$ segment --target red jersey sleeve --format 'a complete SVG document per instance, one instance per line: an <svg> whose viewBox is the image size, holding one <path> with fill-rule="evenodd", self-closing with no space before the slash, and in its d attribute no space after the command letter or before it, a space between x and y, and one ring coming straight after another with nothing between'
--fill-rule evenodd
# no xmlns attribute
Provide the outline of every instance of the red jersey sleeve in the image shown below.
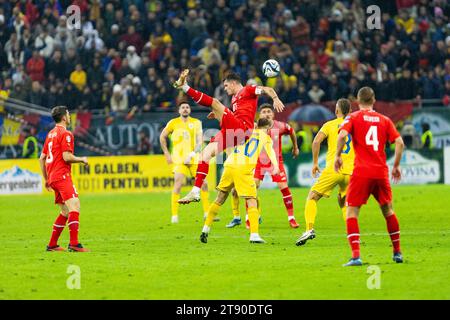
<svg viewBox="0 0 450 320"><path fill-rule="evenodd" d="M386 119L387 121L387 136L390 143L393 143L400 135L400 134L397 130L394 124L391 119Z"/></svg>
<svg viewBox="0 0 450 320"><path fill-rule="evenodd" d="M353 133L353 126L354 118L350 115L348 115L344 120L340 129L339 128L339 133L342 130L344 130L351 134Z"/></svg>
<svg viewBox="0 0 450 320"><path fill-rule="evenodd" d="M258 89L256 85L247 85L246 87L245 85L245 90L246 96L251 97L255 97L260 94L261 94L260 89Z"/></svg>
<svg viewBox="0 0 450 320"><path fill-rule="evenodd" d="M61 152L65 152L67 151L73 153L74 153L74 140L73 135L70 131L66 131L63 135L63 136L60 143L61 143Z"/></svg>
<svg viewBox="0 0 450 320"><path fill-rule="evenodd" d="M283 134L284 135L290 135L294 133L294 131L292 127L287 123L284 123Z"/></svg>

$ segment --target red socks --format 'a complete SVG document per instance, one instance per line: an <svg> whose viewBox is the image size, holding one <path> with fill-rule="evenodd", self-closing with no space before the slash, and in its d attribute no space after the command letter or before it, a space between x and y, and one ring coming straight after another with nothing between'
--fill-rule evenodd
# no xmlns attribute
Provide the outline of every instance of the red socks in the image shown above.
<svg viewBox="0 0 450 320"><path fill-rule="evenodd" d="M68 221L68 225L70 236L70 245L74 246L78 245L78 240L79 220L79 212L74 211L70 211L72 212L69 212Z"/></svg>
<svg viewBox="0 0 450 320"><path fill-rule="evenodd" d="M288 187L282 189L281 192L283 196L283 201L288 213L288 217L292 217L294 215L293 202L291 193Z"/></svg>
<svg viewBox="0 0 450 320"><path fill-rule="evenodd" d="M57 246L57 243L60 236L66 224L66 222L68 218L64 216L61 214L59 214L53 225L53 230L49 244L49 247L53 247Z"/></svg>
<svg viewBox="0 0 450 320"><path fill-rule="evenodd" d="M400 252L400 233L399 224L396 216L395 213L385 218L386 219L387 229L392 242L394 254Z"/></svg>
<svg viewBox="0 0 450 320"><path fill-rule="evenodd" d="M347 236L352 252L352 258L355 259L360 257L360 236L358 222L357 218L351 217L353 218L347 218L346 222L347 228Z"/></svg>
<svg viewBox="0 0 450 320"><path fill-rule="evenodd" d="M189 87L189 88L186 92L186 94L190 96L195 102L203 106L209 107L211 106L213 102L213 98L201 92Z"/></svg>
<svg viewBox="0 0 450 320"><path fill-rule="evenodd" d="M194 185L200 189L209 171L209 163L208 163L204 161L200 161L197 168L196 176Z"/></svg>

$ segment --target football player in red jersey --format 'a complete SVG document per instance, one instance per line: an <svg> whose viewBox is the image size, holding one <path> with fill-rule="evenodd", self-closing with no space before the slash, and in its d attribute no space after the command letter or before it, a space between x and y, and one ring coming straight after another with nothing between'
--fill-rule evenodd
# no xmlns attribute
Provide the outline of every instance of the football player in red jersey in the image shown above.
<svg viewBox="0 0 450 320"><path fill-rule="evenodd" d="M266 173L266 172L270 173L272 178L272 181L277 183L282 195L284 204L286 208L288 216L288 222L292 228L298 228L299 226L295 219L294 212L292 195L288 186L288 180L283 163L282 146L282 136L289 135L293 145L292 154L295 159L299 154L299 150L294 129L285 122L274 120L275 115L273 106L269 103L265 103L260 106L260 109L259 117L270 120L272 125L268 132L273 141L273 148L278 156L279 172L277 175L272 175L273 167L264 150L260 155L255 169L254 178L258 188ZM232 205L234 217L232 221L226 226L230 228L240 224L241 222L239 211L239 198L235 199L235 194L233 194ZM247 218L246 220L247 227L249 226Z"/></svg>
<svg viewBox="0 0 450 320"><path fill-rule="evenodd" d="M52 109L51 113L52 117L56 124L54 128L48 134L45 141L42 153L39 160L42 173L45 181L45 185L48 190L54 190L55 196L55 204L59 204L61 211L53 226L53 232L49 243L47 247L47 251L64 251L66 250L58 245L58 239L67 222L70 235L69 251L82 252L90 251L83 247L78 241L79 217L80 203L77 192L71 178L71 163L81 163L88 165L87 157L78 157L74 155L74 135L66 129L70 122L70 116L67 107L63 106L57 106Z"/></svg>
<svg viewBox="0 0 450 320"><path fill-rule="evenodd" d="M203 106L210 107L212 112L207 117L211 119L216 118L220 123L221 130L201 152L194 185L191 191L184 197L177 202L184 204L200 201L200 190L209 170L209 162L211 158L230 147L233 147L244 142L249 137L254 126L258 95L263 94L269 95L273 101L274 108L279 112L284 111L284 105L278 97L274 89L267 87L251 85L242 86L240 76L235 73L231 72L226 75L224 79L224 89L228 95L232 96L232 110L224 106L220 101L190 87L187 83L188 69L186 69L181 74L178 80L174 83L174 87L182 90L197 103Z"/></svg>
<svg viewBox="0 0 450 320"><path fill-rule="evenodd" d="M387 229L391 239L393 248L393 260L397 263L402 263L403 259L400 249L400 230L398 221L392 206L392 192L389 177L389 171L387 166L385 149L387 142L395 143L395 158L392 173L393 182L398 182L401 178L400 162L404 147L404 142L391 120L387 117L374 111L373 106L375 99L374 91L369 87L362 87L358 93L358 101L360 110L349 115L344 121L339 134L335 165L335 171L339 170L343 165L341 154L345 145L346 135L351 134L356 157L354 170L350 180L347 198L347 237L352 250L352 258L343 266L359 266L363 264L360 258L360 236L358 222L359 211L362 205L366 204L369 197L373 195L379 204L382 213L386 219Z"/></svg>

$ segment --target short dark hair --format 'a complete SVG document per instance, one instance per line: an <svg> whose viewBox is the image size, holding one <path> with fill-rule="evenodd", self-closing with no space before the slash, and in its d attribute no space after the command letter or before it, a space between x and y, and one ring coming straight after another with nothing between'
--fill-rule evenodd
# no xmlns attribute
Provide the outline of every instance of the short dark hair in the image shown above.
<svg viewBox="0 0 450 320"><path fill-rule="evenodd" d="M190 108L190 103L189 105L188 101L182 101L178 103L177 108L178 109L182 106L180 105L187 104L188 104Z"/></svg>
<svg viewBox="0 0 450 320"><path fill-rule="evenodd" d="M348 99L342 98L337 101L337 104L339 107L344 116L346 116L350 113L351 109L351 103Z"/></svg>
<svg viewBox="0 0 450 320"><path fill-rule="evenodd" d="M259 120L258 118L257 126L258 128L265 127L269 127L271 122L270 121L269 119L264 118L260 118Z"/></svg>
<svg viewBox="0 0 450 320"><path fill-rule="evenodd" d="M375 101L375 94L372 88L366 86L366 87L361 88L358 92L357 96L358 100L358 102L364 105L372 105Z"/></svg>
<svg viewBox="0 0 450 320"><path fill-rule="evenodd" d="M225 76L223 81L235 81L241 83L242 79L241 79L240 75L234 72L230 71Z"/></svg>
<svg viewBox="0 0 450 320"><path fill-rule="evenodd" d="M57 123L61 122L62 118L62 117L66 115L68 110L66 106L55 106L51 111L51 115L56 124Z"/></svg>
<svg viewBox="0 0 450 320"><path fill-rule="evenodd" d="M272 109L270 110L274 111L274 108L272 104L268 103L264 103L260 105L259 110L260 111L262 111L264 109Z"/></svg>

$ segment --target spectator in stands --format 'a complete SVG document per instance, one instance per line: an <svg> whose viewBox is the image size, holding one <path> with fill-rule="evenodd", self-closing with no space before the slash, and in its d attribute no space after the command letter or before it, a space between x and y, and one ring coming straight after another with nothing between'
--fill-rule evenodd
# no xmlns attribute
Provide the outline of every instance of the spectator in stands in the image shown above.
<svg viewBox="0 0 450 320"><path fill-rule="evenodd" d="M38 50L42 57L47 58L51 57L53 53L54 48L54 44L55 42L52 36L50 36L47 29L44 29L42 33L38 35L35 41L34 45L36 50Z"/></svg>
<svg viewBox="0 0 450 320"><path fill-rule="evenodd" d="M147 155L153 153L153 148L151 143L145 131L143 129L139 131L138 139L137 154L140 155Z"/></svg>
<svg viewBox="0 0 450 320"><path fill-rule="evenodd" d="M415 99L418 93L417 88L416 81L412 78L410 69L404 69L401 76L397 81L395 87L396 93L397 91L397 96L399 100L410 100Z"/></svg>
<svg viewBox="0 0 450 320"><path fill-rule="evenodd" d="M117 84L113 86L113 93L110 100L110 110L114 113L118 113L127 112L129 108L128 100L128 96L127 95L123 90L121 85Z"/></svg>
<svg viewBox="0 0 450 320"><path fill-rule="evenodd" d="M87 83L87 75L85 71L83 70L83 66L79 63L75 66L75 70L70 74L70 82L81 92L82 92Z"/></svg>
<svg viewBox="0 0 450 320"><path fill-rule="evenodd" d="M45 105L45 92L41 85L39 81L33 81L31 86L31 90L27 98L27 102L28 102L34 105L41 106L41 107Z"/></svg>
<svg viewBox="0 0 450 320"><path fill-rule="evenodd" d="M141 57L137 54L135 46L131 45L127 47L127 53L126 58L128 65L135 75L136 74L139 72L139 71L141 67Z"/></svg>
<svg viewBox="0 0 450 320"><path fill-rule="evenodd" d="M44 75L45 63L44 59L40 55L39 51L35 50L34 49L32 58L30 58L27 62L26 66L26 70L32 81L44 81L45 77Z"/></svg>
<svg viewBox="0 0 450 320"><path fill-rule="evenodd" d="M31 159L36 159L39 157L39 153L38 142L35 136L37 130L33 127L28 127L24 128L23 133L25 137L23 144L22 151L22 158Z"/></svg>

